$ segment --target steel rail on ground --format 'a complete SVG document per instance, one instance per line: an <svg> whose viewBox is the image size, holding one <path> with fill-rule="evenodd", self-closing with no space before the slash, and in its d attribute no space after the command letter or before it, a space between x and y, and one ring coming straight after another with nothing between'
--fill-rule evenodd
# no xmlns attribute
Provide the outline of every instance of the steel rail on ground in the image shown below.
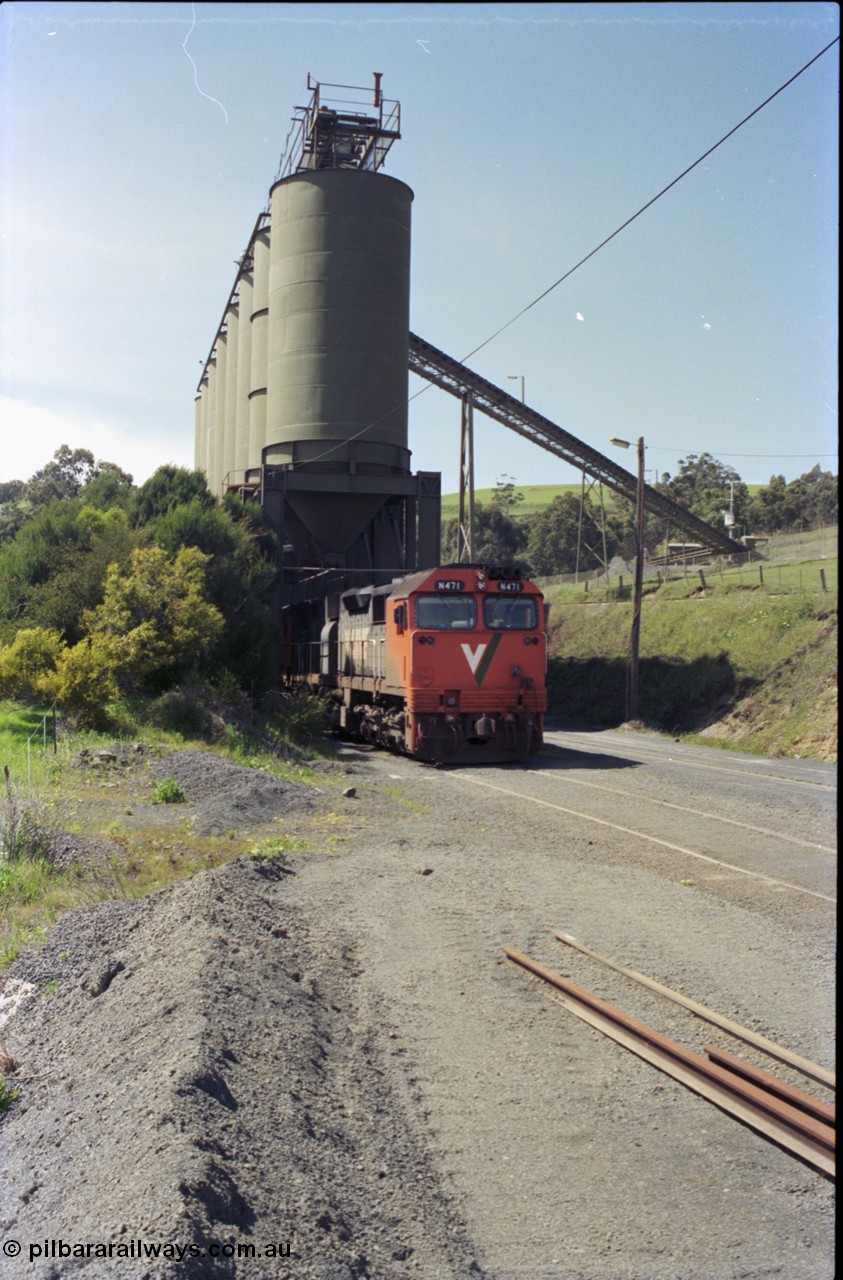
<svg viewBox="0 0 843 1280"><path fill-rule="evenodd" d="M578 1017L659 1069L825 1175L833 1178L835 1173L835 1130L802 1109L784 1101L778 1096L684 1047L515 949L504 947L504 953L511 962L538 977L562 993L564 1006Z"/></svg>
<svg viewBox="0 0 843 1280"><path fill-rule="evenodd" d="M718 1013L701 1003L637 971L620 965L590 949L568 934L556 932L554 936L559 941L682 1006L704 1020L719 1027L734 1037L742 1040L770 1056L831 1089L836 1089L836 1074L787 1048Z"/></svg>

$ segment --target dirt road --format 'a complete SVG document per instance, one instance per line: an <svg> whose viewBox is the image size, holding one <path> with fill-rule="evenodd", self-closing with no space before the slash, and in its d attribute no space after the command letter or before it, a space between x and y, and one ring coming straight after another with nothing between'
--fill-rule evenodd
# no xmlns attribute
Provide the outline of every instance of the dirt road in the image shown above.
<svg viewBox="0 0 843 1280"><path fill-rule="evenodd" d="M693 1049L714 1041L772 1070L770 1062L682 1009L553 940L557 929L829 1067L833 1064L834 768L736 757L637 734L551 735L548 751L527 767L437 770L387 755L348 748L345 773L327 776L318 796L284 814L284 830L310 839L314 850L289 855L287 869L251 859L198 876L141 902L98 907L62 922L48 951L17 966L12 977L41 986L59 974L51 999L29 999L9 1027L9 1040L32 1079L4 1124L5 1233L25 1245L46 1238L247 1243L292 1240L289 1260L185 1258L181 1263L86 1263L84 1277L191 1275L327 1279L486 1276L493 1280L824 1280L832 1275L832 1188L826 1179L573 1018L540 985L503 959L504 945L523 950ZM9 1276L75 1275L71 1265L20 1256ZM776 1072L804 1088L806 1080L778 1066Z"/></svg>

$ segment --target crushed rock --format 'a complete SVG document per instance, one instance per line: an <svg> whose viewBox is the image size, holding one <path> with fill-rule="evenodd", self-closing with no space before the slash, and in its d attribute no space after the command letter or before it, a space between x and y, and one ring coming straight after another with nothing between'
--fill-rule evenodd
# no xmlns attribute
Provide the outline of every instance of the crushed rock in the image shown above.
<svg viewBox="0 0 843 1280"><path fill-rule="evenodd" d="M275 775L232 763L210 752L195 750L176 751L153 765L150 773L157 782L172 779L178 782L189 801L197 802L193 815L193 831L199 835L214 835L264 824L292 809L305 808L320 791L310 784L287 781Z"/></svg>
<svg viewBox="0 0 843 1280"><path fill-rule="evenodd" d="M0 1127L0 1226L6 1239L92 1241L115 1247L134 1240L206 1250L213 1243L255 1244L258 1256L245 1260L186 1255L181 1263L95 1260L61 1263L0 1257L0 1276L44 1280L84 1273L85 1280L242 1277L251 1280L402 1280L411 1276L455 1278L481 1275L461 1221L441 1188L415 1119L392 1090L381 1064L391 1048L363 989L350 943L324 922L285 903L289 872L272 860L240 859L139 900L105 904L70 913L58 922L47 947L18 958L9 977L43 989L23 1002L7 1029L9 1048L19 1062L20 1094ZM289 1257L261 1258L269 1246L289 1249Z"/></svg>
<svg viewBox="0 0 843 1280"><path fill-rule="evenodd" d="M48 857L51 864L63 870L74 864L100 865L107 866L119 852L119 847L115 842L102 838L87 836L64 830L53 830L50 834Z"/></svg>

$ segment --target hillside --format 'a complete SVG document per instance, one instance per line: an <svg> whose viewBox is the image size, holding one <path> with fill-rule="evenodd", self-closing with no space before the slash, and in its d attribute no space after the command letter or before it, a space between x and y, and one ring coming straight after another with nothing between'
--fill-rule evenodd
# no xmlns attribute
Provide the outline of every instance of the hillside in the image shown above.
<svg viewBox="0 0 843 1280"><path fill-rule="evenodd" d="M518 503L512 514L520 518L532 516L548 507L555 497L567 494L580 495L582 485L578 483L551 485L520 485L516 483L515 492L523 494L523 501ZM459 493L442 494L441 503L441 512L443 521L456 517L459 511ZM491 501L494 489L490 487L475 490L475 501L484 505ZM607 486L604 491L604 502L611 507L618 498ZM746 485L751 495L758 491L761 485Z"/></svg>
<svg viewBox="0 0 843 1280"><path fill-rule="evenodd" d="M781 536L769 544L767 559L739 568L706 567L668 581L654 576L645 582L640 635L639 718L651 727L675 734L698 736L703 742L776 756L837 759L837 578L836 529L821 534ZM548 587L550 647L549 696L552 712L578 724L614 725L624 720L631 617L630 574L621 585L584 584Z"/></svg>

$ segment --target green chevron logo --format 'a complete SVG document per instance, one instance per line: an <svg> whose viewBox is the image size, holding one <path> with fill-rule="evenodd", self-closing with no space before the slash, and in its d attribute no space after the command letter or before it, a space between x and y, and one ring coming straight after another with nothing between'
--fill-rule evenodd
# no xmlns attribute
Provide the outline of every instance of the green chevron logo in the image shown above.
<svg viewBox="0 0 843 1280"><path fill-rule="evenodd" d="M467 643L462 643L461 647L469 666L478 686L482 684L501 639L501 633L495 633L489 642L482 642L474 649Z"/></svg>

